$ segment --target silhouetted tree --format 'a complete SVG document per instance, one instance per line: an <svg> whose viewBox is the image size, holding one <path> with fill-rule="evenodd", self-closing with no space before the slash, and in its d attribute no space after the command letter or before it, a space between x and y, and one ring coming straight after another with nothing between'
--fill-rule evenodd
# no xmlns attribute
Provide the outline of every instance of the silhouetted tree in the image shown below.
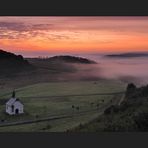
<svg viewBox="0 0 148 148"><path fill-rule="evenodd" d="M126 89L126 96L127 96L131 94L136 90L136 86L132 83L128 84L128 85Z"/></svg>
<svg viewBox="0 0 148 148"><path fill-rule="evenodd" d="M4 122L6 120L2 119L1 118L1 122Z"/></svg>
<svg viewBox="0 0 148 148"><path fill-rule="evenodd" d="M76 107L77 110L81 109L78 107L80 106Z"/></svg>
<svg viewBox="0 0 148 148"><path fill-rule="evenodd" d="M97 108L99 108L99 102L97 105Z"/></svg>
<svg viewBox="0 0 148 148"><path fill-rule="evenodd" d="M75 106L73 105L72 104L73 113L74 111Z"/></svg>
<svg viewBox="0 0 148 148"><path fill-rule="evenodd" d="M107 114L116 113L120 111L120 108L119 107L115 105L111 105L111 106L107 108L104 112L104 114Z"/></svg>

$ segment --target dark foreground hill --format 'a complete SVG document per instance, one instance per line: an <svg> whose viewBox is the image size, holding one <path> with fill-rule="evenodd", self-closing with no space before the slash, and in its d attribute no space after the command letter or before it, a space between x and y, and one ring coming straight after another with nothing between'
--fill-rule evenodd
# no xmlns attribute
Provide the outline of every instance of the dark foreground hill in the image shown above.
<svg viewBox="0 0 148 148"><path fill-rule="evenodd" d="M33 67L32 66L32 65L28 63L28 61L23 58L24 57L20 55L16 55L12 53L4 51L5 50L0 50L0 71L1 75L4 74L4 75L6 74L10 74L10 75L17 72L27 70Z"/></svg>
<svg viewBox="0 0 148 148"><path fill-rule="evenodd" d="M57 81L57 82L62 81L68 81L86 79L94 78L95 77L88 73L89 72L91 72L92 68L93 70L95 65L94 63L96 62L83 58L68 56L57 56L49 58L24 58L20 55L16 55L12 53L1 50L0 51L0 79L1 83L0 84L0 88L7 89L8 87L12 88L21 87L29 85L36 83L50 82ZM87 70L87 75L86 76L86 72Z"/></svg>
<svg viewBox="0 0 148 148"><path fill-rule="evenodd" d="M105 131L110 132L108 131L115 132L124 132L128 131L132 132L139 131L147 132L148 130L148 85L138 88L133 84L129 84L127 88L127 89L124 100L123 101L120 105L112 105L104 111L104 114L93 121L92 121L89 123L84 125L80 125L80 126L72 130L72 131L83 132L94 132Z"/></svg>

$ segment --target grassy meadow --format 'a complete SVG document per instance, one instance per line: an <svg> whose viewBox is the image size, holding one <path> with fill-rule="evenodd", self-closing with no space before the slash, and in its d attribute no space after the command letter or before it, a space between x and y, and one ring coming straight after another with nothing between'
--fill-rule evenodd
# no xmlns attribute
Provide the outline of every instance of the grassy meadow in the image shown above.
<svg viewBox="0 0 148 148"><path fill-rule="evenodd" d="M124 91L126 86L124 83L118 81L110 80L101 80L97 81L82 81L60 82L40 83L16 89L16 97L20 98L24 105L25 114L17 116L9 116L4 113L5 109L5 102L11 97L11 93L4 95L7 92L0 92L0 120L4 120L8 122L33 119L51 116L51 115L74 114L83 111L90 110L87 114L75 116L71 118L62 119L58 119L53 121L49 121L38 123L34 123L25 125L21 125L6 127L0 127L0 131L56 131L64 131L69 129L75 126L77 126L81 123L87 122L97 117L100 111L96 111L90 112L94 109L97 109L98 105L100 107L106 104L116 97L113 95L106 95L84 96L71 96L69 95L83 94L108 93Z"/></svg>

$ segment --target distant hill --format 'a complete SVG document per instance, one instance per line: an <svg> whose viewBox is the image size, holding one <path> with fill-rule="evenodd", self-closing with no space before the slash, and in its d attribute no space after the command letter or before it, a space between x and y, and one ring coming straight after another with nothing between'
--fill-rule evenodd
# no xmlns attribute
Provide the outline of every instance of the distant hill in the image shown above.
<svg viewBox="0 0 148 148"><path fill-rule="evenodd" d="M5 50L0 50L0 73L3 74L12 74L13 72L17 72L28 69L32 67L32 65L28 63L28 61L23 58L24 57L20 55L16 55L12 53L4 51Z"/></svg>
<svg viewBox="0 0 148 148"><path fill-rule="evenodd" d="M46 70L53 72L53 71L58 73L65 72L76 72L76 71L84 69L84 65L87 66L87 64L96 64L96 62L85 58L79 57L70 56L66 55L65 56L59 55L61 56L55 56L48 58L27 58L28 62L32 64L34 66L39 69ZM83 67L83 68L81 67L82 65Z"/></svg>
<svg viewBox="0 0 148 148"><path fill-rule="evenodd" d="M64 56L55 56L47 59L47 60L52 62L57 61L59 61L68 63L72 63L87 64L96 64L96 62L85 58L72 56L66 55Z"/></svg>
<svg viewBox="0 0 148 148"><path fill-rule="evenodd" d="M129 53L115 54L105 55L105 57L116 58L129 58L132 57L130 58L135 57L148 57L148 53L147 52L143 53L145 52L137 52L135 53Z"/></svg>
<svg viewBox="0 0 148 148"><path fill-rule="evenodd" d="M115 132L123 132L130 131L134 132L139 131L147 132L148 130L148 85L137 88L133 83L129 84L128 84L125 96L123 102L119 105L112 105L105 110L103 115L98 117L98 118L86 124L78 126L78 127L72 130L72 131L81 132L94 132L105 131L110 132L108 131Z"/></svg>

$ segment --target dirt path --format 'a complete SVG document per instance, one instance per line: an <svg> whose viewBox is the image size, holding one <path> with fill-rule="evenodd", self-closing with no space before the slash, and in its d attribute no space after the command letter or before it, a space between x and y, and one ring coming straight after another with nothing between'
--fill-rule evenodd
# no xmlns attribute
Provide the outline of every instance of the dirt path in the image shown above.
<svg viewBox="0 0 148 148"><path fill-rule="evenodd" d="M125 98L125 94L123 94L120 101L119 101L118 105L120 105L124 99Z"/></svg>

